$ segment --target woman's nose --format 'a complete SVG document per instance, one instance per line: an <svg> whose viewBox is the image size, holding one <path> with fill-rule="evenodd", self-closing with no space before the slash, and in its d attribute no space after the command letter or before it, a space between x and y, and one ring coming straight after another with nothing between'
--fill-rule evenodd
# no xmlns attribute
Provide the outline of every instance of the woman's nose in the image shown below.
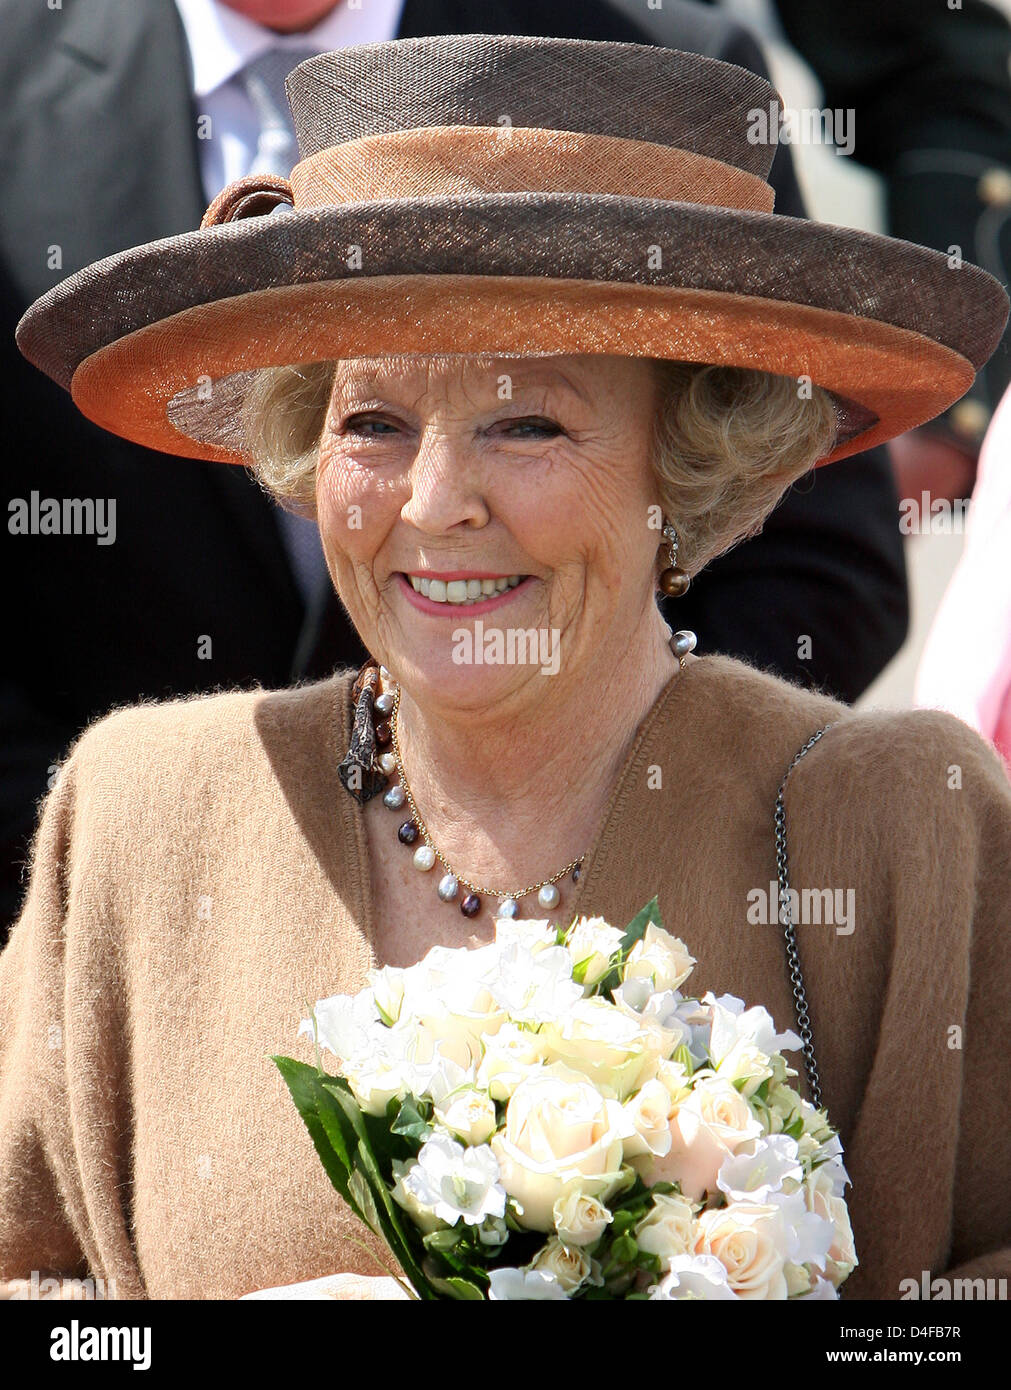
<svg viewBox="0 0 1011 1390"><path fill-rule="evenodd" d="M458 433L437 428L423 430L409 474L410 497L402 509L402 517L421 530L440 534L462 523L480 525L487 521L488 513L483 494L482 469L474 446Z"/></svg>

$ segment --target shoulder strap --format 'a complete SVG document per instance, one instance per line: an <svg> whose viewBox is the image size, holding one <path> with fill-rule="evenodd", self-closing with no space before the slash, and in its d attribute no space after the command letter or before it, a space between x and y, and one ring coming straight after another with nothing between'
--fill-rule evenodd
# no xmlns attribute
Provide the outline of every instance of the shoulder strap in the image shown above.
<svg viewBox="0 0 1011 1390"><path fill-rule="evenodd" d="M814 733L794 756L779 786L775 808L776 859L779 889L779 922L783 926L791 985L795 1002L797 1027L801 1042L812 1102L817 1109L822 1107L821 1089L814 1049L813 1037L792 916L789 886L784 794L786 783L796 765L833 725L829 724Z"/></svg>

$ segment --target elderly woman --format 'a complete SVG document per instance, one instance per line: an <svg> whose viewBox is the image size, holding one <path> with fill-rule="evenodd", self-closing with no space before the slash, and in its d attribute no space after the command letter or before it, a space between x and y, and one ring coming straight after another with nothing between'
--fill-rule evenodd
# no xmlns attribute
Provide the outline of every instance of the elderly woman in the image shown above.
<svg viewBox="0 0 1011 1390"><path fill-rule="evenodd" d="M692 984L760 1002L805 1040L799 1085L827 1109L845 1144L858 1266L846 1294L892 1300L923 1277L982 1278L1011 1274L1011 1188L1001 1127L1011 1079L1002 1033L1011 993L1002 932L1011 888L1011 794L997 758L976 734L945 713L857 713L726 658L693 655L693 634L670 635L655 602L759 525L788 485L812 468L933 416L963 391L1002 331L1007 298L986 275L905 243L775 217L762 176L772 152L747 140L747 110L768 107L771 88L742 70L684 54L630 46L476 36L377 45L308 61L289 84L303 156L291 179L226 189L200 230L90 266L34 305L19 329L21 347L106 428L197 457L247 463L285 504L317 518L333 583L375 661L309 686L141 705L102 718L78 739L42 809L26 903L0 964L0 1277L89 1274L125 1298L226 1298L346 1271L375 1275L354 1220L331 1188L268 1053L295 1049L297 1024L317 997L361 989L371 968L492 939L496 916L628 919L651 895L700 961ZM803 907L781 926L778 895L791 887ZM396 85L402 107L352 98Z"/></svg>

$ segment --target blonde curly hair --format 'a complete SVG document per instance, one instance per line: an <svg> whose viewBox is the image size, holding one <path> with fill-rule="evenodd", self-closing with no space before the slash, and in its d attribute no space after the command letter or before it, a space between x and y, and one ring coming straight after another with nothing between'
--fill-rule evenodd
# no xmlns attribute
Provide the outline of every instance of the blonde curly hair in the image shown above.
<svg viewBox="0 0 1011 1390"><path fill-rule="evenodd" d="M836 433L836 412L830 395L815 385L802 392L796 379L749 369L651 359L660 379L660 404L654 429L653 466L661 509L679 533L678 565L694 576L712 559L758 531L786 489L831 449ZM285 508L315 517L315 468L337 363L331 360L261 370L243 407L252 470L262 487ZM658 571L667 564L665 548L658 557Z"/></svg>

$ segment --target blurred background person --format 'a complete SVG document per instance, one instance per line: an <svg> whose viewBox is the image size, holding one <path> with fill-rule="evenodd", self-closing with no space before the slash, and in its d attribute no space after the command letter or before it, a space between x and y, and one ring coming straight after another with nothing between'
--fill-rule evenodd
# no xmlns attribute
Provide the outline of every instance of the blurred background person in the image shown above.
<svg viewBox="0 0 1011 1390"><path fill-rule="evenodd" d="M932 625L917 673L914 702L919 706L943 708L956 715L995 745L1011 777L1011 524L1011 390L1007 390L994 415L981 451L977 479L971 502L963 553Z"/></svg>

